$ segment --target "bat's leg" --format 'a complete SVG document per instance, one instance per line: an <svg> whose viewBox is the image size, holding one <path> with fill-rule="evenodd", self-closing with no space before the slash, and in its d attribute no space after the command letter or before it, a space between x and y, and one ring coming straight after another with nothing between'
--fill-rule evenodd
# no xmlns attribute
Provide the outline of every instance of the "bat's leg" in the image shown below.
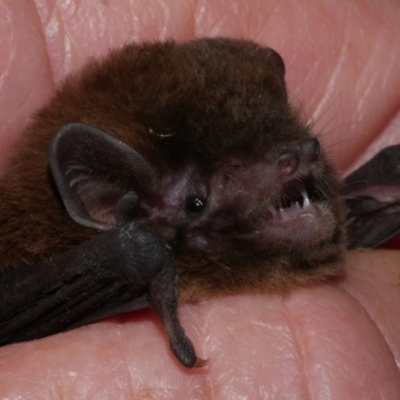
<svg viewBox="0 0 400 400"><path fill-rule="evenodd" d="M196 365L197 358L190 341L184 333L176 314L177 305L175 268L172 256L164 239L150 228L140 224L128 224L120 228L106 232L43 263L9 269L0 275L0 345L36 339L77 327L100 319L146 307L153 306L163 320L173 352L185 366L190 367Z"/></svg>

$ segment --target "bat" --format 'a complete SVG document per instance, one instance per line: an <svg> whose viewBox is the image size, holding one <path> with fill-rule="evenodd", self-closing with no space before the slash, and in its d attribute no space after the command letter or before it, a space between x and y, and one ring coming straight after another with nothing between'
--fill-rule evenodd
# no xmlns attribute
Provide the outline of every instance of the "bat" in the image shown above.
<svg viewBox="0 0 400 400"><path fill-rule="evenodd" d="M298 285L307 285L340 275L347 247L374 246L400 231L393 217L399 210L399 177L386 175L386 168L396 170L399 146L386 150L340 183L319 144L299 115L288 103L284 74L284 62L277 52L250 41L208 37L179 44L172 41L125 45L99 60L92 60L80 71L68 77L45 107L36 113L32 122L23 133L22 145L12 159L8 171L0 180L0 244L2 251L0 307L0 345L35 339L70 329L114 315L151 306L162 319L172 352L185 367L203 366L205 361L199 359L177 316L178 288L180 299L194 301L232 293L282 291ZM373 178L369 179L371 171L382 171Z"/></svg>

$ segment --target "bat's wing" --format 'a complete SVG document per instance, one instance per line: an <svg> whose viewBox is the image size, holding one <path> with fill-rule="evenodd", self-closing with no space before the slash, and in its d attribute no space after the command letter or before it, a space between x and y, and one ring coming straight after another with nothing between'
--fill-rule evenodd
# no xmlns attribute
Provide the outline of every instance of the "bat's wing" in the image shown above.
<svg viewBox="0 0 400 400"><path fill-rule="evenodd" d="M173 352L184 366L189 367L200 366L192 345L179 322L177 315L176 276L174 263L170 250L161 236L143 224L125 224L120 228L107 231L43 263L10 269L0 274L0 345L36 339L67 330L111 316L151 306L161 317Z"/></svg>
<svg viewBox="0 0 400 400"><path fill-rule="evenodd" d="M0 277L0 345L35 339L77 327L97 320L146 307L152 307L161 317L173 352L184 366L190 367L202 365L197 359L192 344L185 334L177 317L177 279L172 254L164 238L152 229L139 223L126 223L130 216L134 214L139 196L152 188L154 176L152 168L134 149L105 132L92 126L78 123L63 126L55 135L49 147L49 163L56 184L67 211L73 220L82 225L107 231L45 262L29 266L21 266L5 271Z"/></svg>
<svg viewBox="0 0 400 400"><path fill-rule="evenodd" d="M345 201L347 208L347 216L348 246L351 250L360 247L375 247L389 239L400 232L400 144L382 149L376 156L350 175L344 180L341 194Z"/></svg>

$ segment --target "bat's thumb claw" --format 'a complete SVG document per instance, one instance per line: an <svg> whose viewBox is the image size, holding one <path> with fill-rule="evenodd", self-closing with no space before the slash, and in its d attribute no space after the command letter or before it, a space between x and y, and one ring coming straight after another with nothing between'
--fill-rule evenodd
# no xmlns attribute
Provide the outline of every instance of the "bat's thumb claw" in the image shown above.
<svg viewBox="0 0 400 400"><path fill-rule="evenodd" d="M193 368L201 368L207 366L207 365L209 361L209 359L202 359L197 357L196 363L194 364Z"/></svg>

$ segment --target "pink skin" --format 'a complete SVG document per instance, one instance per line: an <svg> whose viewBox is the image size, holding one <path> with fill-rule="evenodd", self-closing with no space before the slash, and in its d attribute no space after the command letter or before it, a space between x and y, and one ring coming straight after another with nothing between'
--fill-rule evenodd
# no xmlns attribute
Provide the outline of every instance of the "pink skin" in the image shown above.
<svg viewBox="0 0 400 400"><path fill-rule="evenodd" d="M0 398L56 399L61 398L86 399L178 398L191 399L361 399L398 399L400 391L400 300L399 281L400 259L398 251L376 250L356 252L350 255L346 265L348 277L339 284L322 284L311 288L294 290L286 295L244 295L185 305L180 308L181 321L201 357L210 359L204 369L184 370L169 351L161 324L152 311L134 313L38 341L0 348ZM237 2L172 0L60 1L44 0L17 2L0 0L0 49L1 169L6 170L6 159L17 146L19 134L29 120L29 115L49 98L58 82L70 71L82 65L89 56L103 54L110 48L131 40L175 38L180 41L207 34L250 38L277 49L286 62L288 84L292 101L316 121L314 129L342 176L353 168L357 161L369 158L378 148L400 141L400 4L396 1L352 0L319 0L268 2L262 0Z"/></svg>

